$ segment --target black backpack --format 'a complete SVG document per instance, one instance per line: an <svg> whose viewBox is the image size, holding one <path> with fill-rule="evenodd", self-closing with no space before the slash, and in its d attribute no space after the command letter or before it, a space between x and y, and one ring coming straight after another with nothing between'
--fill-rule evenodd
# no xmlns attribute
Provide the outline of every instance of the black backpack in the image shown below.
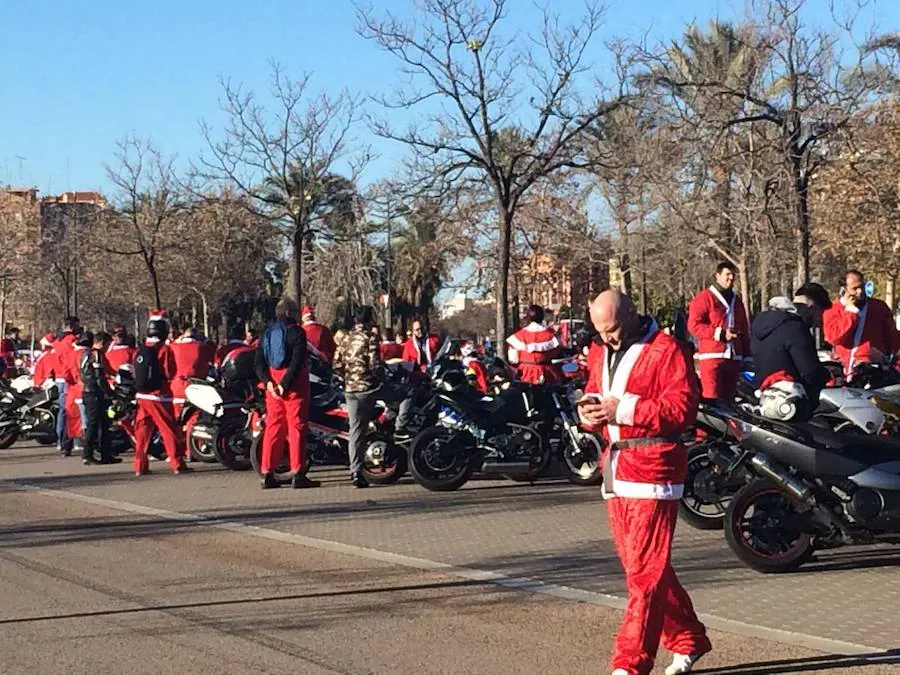
<svg viewBox="0 0 900 675"><path fill-rule="evenodd" d="M162 369L158 356L158 346L142 345L135 360L134 377L135 390L140 393L144 393L157 391L162 387L163 381Z"/></svg>

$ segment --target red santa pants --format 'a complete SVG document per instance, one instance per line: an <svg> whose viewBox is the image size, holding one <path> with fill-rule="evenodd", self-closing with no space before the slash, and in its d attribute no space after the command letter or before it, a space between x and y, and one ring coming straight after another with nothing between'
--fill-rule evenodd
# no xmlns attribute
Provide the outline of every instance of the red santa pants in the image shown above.
<svg viewBox="0 0 900 675"><path fill-rule="evenodd" d="M646 675L651 672L660 643L673 654L700 654L712 649L704 627L695 614L690 598L680 584L670 563L671 547L679 506L678 500L631 499L617 497L607 500L610 526L618 554L625 570L628 600L622 623L615 642L612 669L621 668L634 675Z"/></svg>
<svg viewBox="0 0 900 675"><path fill-rule="evenodd" d="M262 443L261 472L265 474L277 470L282 458L285 444L288 445L291 471L295 473L302 470L305 464L305 441L310 399L308 376L297 375L298 382L281 397L268 391L266 393L266 419ZM280 378L273 377L273 381L278 382Z"/></svg>
<svg viewBox="0 0 900 675"><path fill-rule="evenodd" d="M730 403L734 401L737 385L737 380L740 372L741 362L729 359L708 359L700 361L701 396L705 399L718 399Z"/></svg>
<svg viewBox="0 0 900 675"><path fill-rule="evenodd" d="M182 468L183 464L184 449L182 443L182 438L177 432L172 401L159 401L138 398L136 402L136 414L134 426L134 442L135 446L133 464L135 472L146 471L148 467L148 450L155 430L159 430L169 461L172 471Z"/></svg>

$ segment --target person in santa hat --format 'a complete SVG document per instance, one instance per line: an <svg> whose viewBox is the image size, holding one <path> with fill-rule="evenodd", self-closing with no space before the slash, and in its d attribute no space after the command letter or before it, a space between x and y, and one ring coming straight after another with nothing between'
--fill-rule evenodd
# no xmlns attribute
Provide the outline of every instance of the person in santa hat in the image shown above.
<svg viewBox="0 0 900 675"><path fill-rule="evenodd" d="M891 310L884 302L876 298L867 297L865 291L865 281L862 273L856 270L848 270L845 274L845 281L839 300L822 314L823 329L825 340L832 345L844 368L845 375L852 380L855 367L860 364L881 361L896 352L900 347L896 326Z"/></svg>
<svg viewBox="0 0 900 675"><path fill-rule="evenodd" d="M155 430L161 435L171 469L175 475L191 471L184 463L183 437L177 433L172 388L172 383L176 375L176 362L171 347L165 343L171 327L163 309L150 312L146 339L136 355L134 363L136 398L136 412L134 433L135 443L133 466L137 477L149 474L148 451Z"/></svg>
<svg viewBox="0 0 900 675"><path fill-rule="evenodd" d="M563 378L560 368L551 362L561 353L561 344L552 329L543 325L544 317L544 309L537 305L530 305L526 310L525 316L527 324L507 339L510 363L515 364L518 375L523 382L535 384L547 383L552 384L561 382Z"/></svg>
<svg viewBox="0 0 900 675"><path fill-rule="evenodd" d="M431 364L433 360L440 348L440 339L438 336L431 334L426 335L425 328L420 320L415 320L412 325L412 329L410 337L404 345L402 360L414 363L424 372Z"/></svg>
<svg viewBox="0 0 900 675"><path fill-rule="evenodd" d="M307 339L307 345L311 351L315 353L328 363L332 363L336 349L336 343L331 331L327 326L317 322L313 308L309 306L305 306L301 312L302 327Z"/></svg>
<svg viewBox="0 0 900 675"><path fill-rule="evenodd" d="M698 386L688 357L677 341L660 330L654 319L638 315L629 297L611 289L600 294L590 305L591 318L604 345L593 354L586 394L577 404L583 423L602 433L608 444L601 461L603 468L603 494L616 550L625 570L628 599L621 628L616 639L612 661L613 675L649 675L660 643L673 654L673 662L665 671L666 675L680 675L691 671L699 658L712 649L703 625L697 618L688 594L681 586L671 564L671 548L687 466L687 451L679 439L695 421L699 400Z"/></svg>
<svg viewBox="0 0 900 675"><path fill-rule="evenodd" d="M215 347L199 338L199 328L191 326L185 329L181 337L169 346L175 360L175 375L172 381L173 404L176 421L180 418L185 401L185 389L191 379L206 379L209 375L216 353ZM245 347L242 343L239 347Z"/></svg>
<svg viewBox="0 0 900 675"><path fill-rule="evenodd" d="M702 291L690 301L688 316L688 330L698 341L698 347L694 357L699 363L701 386L701 394L704 399L720 400L728 404L733 403L742 361L751 357L748 318L740 297L734 290L735 266L728 261L717 264L714 284Z"/></svg>
<svg viewBox="0 0 900 675"><path fill-rule="evenodd" d="M55 340L55 334L49 333L41 338L40 342L41 352L34 361L32 377L33 383L35 387L42 388L46 382L56 380L55 371L56 367L53 351L53 344Z"/></svg>

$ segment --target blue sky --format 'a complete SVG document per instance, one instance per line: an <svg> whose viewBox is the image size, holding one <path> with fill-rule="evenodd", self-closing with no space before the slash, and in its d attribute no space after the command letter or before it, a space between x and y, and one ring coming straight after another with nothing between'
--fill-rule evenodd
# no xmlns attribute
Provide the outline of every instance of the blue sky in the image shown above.
<svg viewBox="0 0 900 675"><path fill-rule="evenodd" d="M366 93L388 90L396 81L396 63L354 32L354 8L349 0L317 2L310 0L192 0L120 1L33 0L0 4L0 183L35 185L45 194L70 189L106 189L105 163L110 160L116 139L131 133L151 138L160 149L187 159L203 149L197 121L221 122L217 107L220 75L245 84L250 89L263 90L268 83L270 58L280 61L290 72L312 71L314 87L328 90L349 89ZM657 39L677 36L689 21L734 16L744 4L715 0L609 0L602 37L649 34ZM389 174L402 149L370 138L365 128L358 135L373 144L381 156L365 177L370 180ZM900 20L900 2L882 2L874 12L882 28L896 28ZM512 18L525 30L535 10L531 0L508 0ZM576 15L583 5L579 0L556 0L560 12ZM408 0L388 0L379 4L403 12ZM602 66L605 52L598 41L595 61ZM811 0L815 13L827 6L826 0Z"/></svg>

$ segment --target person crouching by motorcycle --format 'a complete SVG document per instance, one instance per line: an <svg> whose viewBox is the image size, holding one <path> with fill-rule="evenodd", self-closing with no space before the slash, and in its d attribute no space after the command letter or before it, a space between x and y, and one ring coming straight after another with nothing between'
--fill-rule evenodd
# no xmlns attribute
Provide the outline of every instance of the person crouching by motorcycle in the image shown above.
<svg viewBox="0 0 900 675"><path fill-rule="evenodd" d="M778 296L769 300L768 309L756 316L751 327L751 348L755 369L756 385L760 393L761 412L765 417L785 421L806 421L812 414L818 405L819 396L829 379L829 372L819 360L814 339L809 326L798 312L798 308L789 298Z"/></svg>
<svg viewBox="0 0 900 675"><path fill-rule="evenodd" d="M299 310L296 302L289 298L282 298L276 307L276 321L266 330L256 354L256 371L259 379L266 387L265 403L266 419L262 445L262 489L281 487L274 474L280 462L286 443L288 447L291 470L293 474L292 485L295 489L317 487L321 484L305 476L306 427L309 415L310 389L307 337L297 322Z"/></svg>
<svg viewBox="0 0 900 675"><path fill-rule="evenodd" d="M151 313L146 339L135 357L134 368L134 378L136 397L134 466L135 476L140 477L150 473L148 461L149 446L155 430L160 433L172 472L176 475L192 471L184 462L183 437L177 433L173 404L172 383L176 373L175 359L170 346L165 343L169 333L169 322L162 313Z"/></svg>
<svg viewBox="0 0 900 675"><path fill-rule="evenodd" d="M92 346L81 354L79 362L79 376L81 381L83 406L85 421L83 455L83 465L120 463L122 459L113 457L110 444L108 408L110 399L109 387L106 370L105 351L110 337L105 333L101 332L94 335L86 333ZM97 456L98 452L100 458L98 463Z"/></svg>
<svg viewBox="0 0 900 675"><path fill-rule="evenodd" d="M353 485L358 488L368 488L368 483L363 473L363 439L373 415L383 364L381 359L378 340L374 338L368 327L373 323L373 310L369 307L361 307L356 309L354 326L338 344L333 363L334 371L343 378L347 410L349 418L349 451L351 478ZM398 429L405 423L398 418Z"/></svg>

